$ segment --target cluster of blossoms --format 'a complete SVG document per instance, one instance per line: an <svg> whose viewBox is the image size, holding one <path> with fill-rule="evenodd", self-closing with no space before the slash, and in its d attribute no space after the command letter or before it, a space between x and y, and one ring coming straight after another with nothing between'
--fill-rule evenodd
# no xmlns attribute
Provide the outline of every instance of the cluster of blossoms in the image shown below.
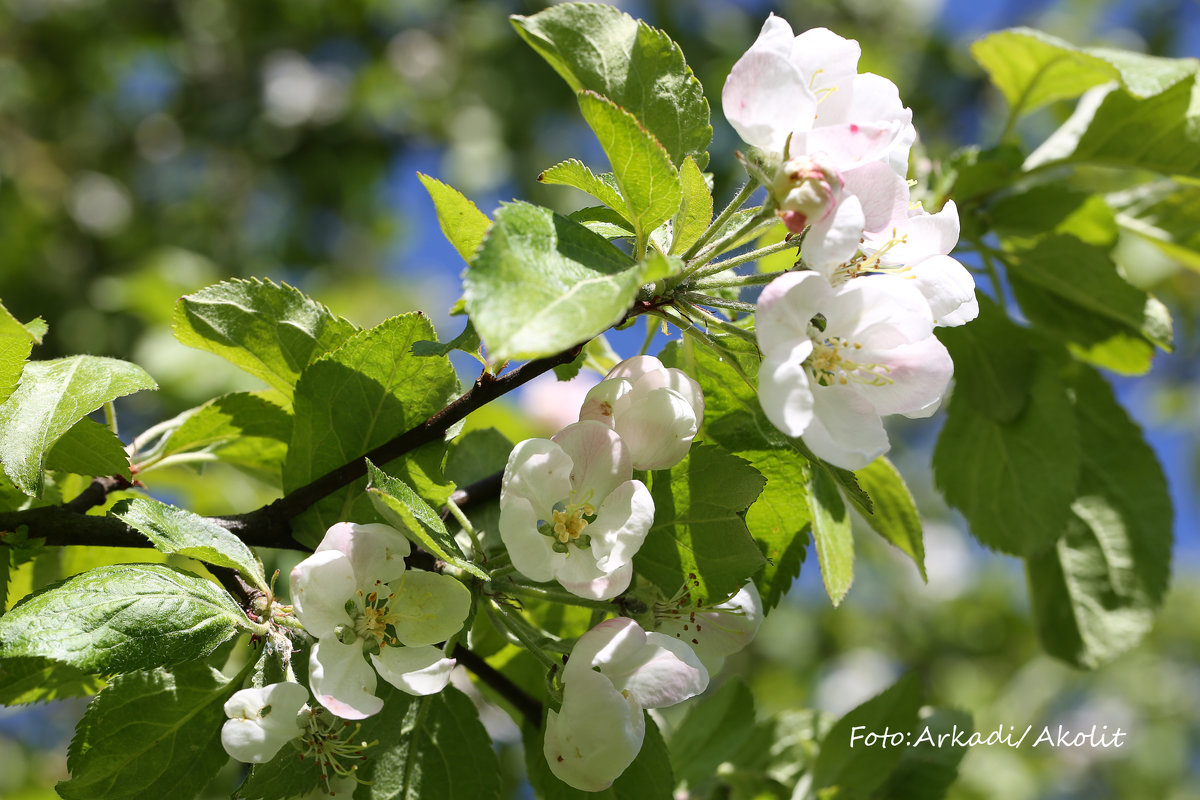
<svg viewBox="0 0 1200 800"><path fill-rule="evenodd" d="M309 684L320 707L309 708L309 690L298 683L286 682L237 691L225 705L227 720L222 731L223 748L237 760L259 764L271 760L284 745L292 741L302 758L310 758L320 765L324 787L329 794L352 794L355 783L354 766L346 763L358 760L366 743L352 741L357 728L345 735L345 728L382 710L383 702L375 693L378 676L411 695L431 695L444 689L456 663L435 646L460 631L471 608L470 590L453 577L405 567L412 546L404 535L388 525L344 523L333 524L312 555L296 566L290 575L294 616L316 641L309 655Z"/></svg>
<svg viewBox="0 0 1200 800"><path fill-rule="evenodd" d="M517 444L509 459L502 484L500 532L515 569L536 582L556 581L571 593L593 600L610 600L630 588L634 558L653 524L654 504L647 486L633 478L633 471L669 469L683 460L703 423L704 401L699 385L681 370L666 367L655 357L639 356L620 362L585 397L578 418L549 439L530 439ZM544 753L553 773L571 786L590 792L606 789L631 763L642 746L645 730L644 710L672 705L705 691L711 670L718 669L724 657L744 647L755 634L762 617L762 603L752 584L729 599L709 607L693 604L686 589L670 601L653 602L647 620L657 630L647 631L631 618L619 617L602 622L577 640L561 677L562 704L547 714Z"/></svg>
<svg viewBox="0 0 1200 800"><path fill-rule="evenodd" d="M784 274L764 290L757 305L756 334L764 359L759 375L759 399L770 421L790 436L800 436L819 457L847 469L863 468L889 448L882 415L928 416L938 407L953 371L951 358L932 332L937 325L963 325L979 313L970 272L948 255L959 238L958 212L951 201L937 214L910 203L907 166L916 133L894 83L875 74L858 74L859 45L822 28L795 36L786 21L771 15L754 44L734 66L721 94L724 112L741 137L756 150L752 163L769 192L768 204L793 234L803 234L800 257L809 271Z"/></svg>
<svg viewBox="0 0 1200 800"><path fill-rule="evenodd" d="M682 461L703 422L704 405L700 386L681 370L665 367L653 356L639 356L620 362L586 395L578 420L547 439L528 439L516 445L507 462L500 496L500 534L517 571L539 583L554 580L579 597L609 600L628 589L633 573L632 560L648 534L654 517L654 503L645 484L633 478L633 470L666 469Z"/></svg>

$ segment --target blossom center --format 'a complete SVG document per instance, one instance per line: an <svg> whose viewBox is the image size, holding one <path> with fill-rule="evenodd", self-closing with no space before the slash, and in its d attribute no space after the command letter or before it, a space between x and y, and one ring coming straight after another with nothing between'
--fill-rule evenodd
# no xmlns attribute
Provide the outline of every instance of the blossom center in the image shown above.
<svg viewBox="0 0 1200 800"><path fill-rule="evenodd" d="M894 382L886 373L890 371L887 365L857 362L854 355L864 347L861 343L836 336L822 336L818 335L813 337L813 350L806 363L814 380L821 386L846 385L852 382L864 385L882 386Z"/></svg>
<svg viewBox="0 0 1200 800"><path fill-rule="evenodd" d="M572 504L567 506L562 510L553 510L552 528L555 538L561 543L565 544L577 540L590 522L584 517L595 515L595 509L587 502L580 504Z"/></svg>
<svg viewBox="0 0 1200 800"><path fill-rule="evenodd" d="M393 645L397 643L396 636L387 632L400 619L390 608L390 602L395 594L391 593L382 598L376 591L365 595L363 611L354 619L354 630L360 639L373 640L378 648L386 644Z"/></svg>
<svg viewBox="0 0 1200 800"><path fill-rule="evenodd" d="M297 744L300 750L300 759L313 758L320 768L322 781L328 790L330 783L330 773L339 778L351 778L360 782L356 774L358 764L348 765L343 762L365 760L363 750L378 743L353 739L361 728L361 724L355 725L351 731L345 731L353 723L338 719L320 709L313 709L308 711L300 723L303 731Z"/></svg>

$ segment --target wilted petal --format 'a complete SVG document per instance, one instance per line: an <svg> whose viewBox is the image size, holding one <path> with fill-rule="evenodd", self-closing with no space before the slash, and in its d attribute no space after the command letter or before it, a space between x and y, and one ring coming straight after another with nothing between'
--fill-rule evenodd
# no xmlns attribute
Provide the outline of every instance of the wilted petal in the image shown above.
<svg viewBox="0 0 1200 800"><path fill-rule="evenodd" d="M622 695L604 676L594 672L588 672L565 684L561 711L548 710L544 741L544 754L552 772L566 784L584 791L601 791L609 787L635 759L643 743L645 732L644 713L633 698Z"/></svg>
<svg viewBox="0 0 1200 800"><path fill-rule="evenodd" d="M440 649L430 646L414 647L383 647L379 654L369 656L381 678L410 695L423 696L440 692L448 683L456 661L445 657Z"/></svg>
<svg viewBox="0 0 1200 800"><path fill-rule="evenodd" d="M346 602L356 597L358 587L349 557L343 551L330 549L315 553L299 563L290 574L291 598L295 615L308 632L315 638L329 637L337 626L353 624L346 610Z"/></svg>
<svg viewBox="0 0 1200 800"><path fill-rule="evenodd" d="M318 702L335 715L344 719L362 719L378 713L384 705L374 694L377 683L376 673L367 662L360 641L344 644L332 636L315 643L310 654L309 675L311 689Z"/></svg>
<svg viewBox="0 0 1200 800"><path fill-rule="evenodd" d="M339 522L329 528L315 552L335 550L345 553L349 558L358 587L366 592L371 591L375 585L389 582L399 577L405 570L404 558L412 552L410 543L403 533L391 526L377 523L365 524Z"/></svg>
<svg viewBox="0 0 1200 800"><path fill-rule="evenodd" d="M399 640L406 645L429 645L444 641L460 630L470 610L471 592L459 581L451 576L414 569L406 571L400 580L389 585L394 595L389 604L389 610L395 617L394 625Z"/></svg>

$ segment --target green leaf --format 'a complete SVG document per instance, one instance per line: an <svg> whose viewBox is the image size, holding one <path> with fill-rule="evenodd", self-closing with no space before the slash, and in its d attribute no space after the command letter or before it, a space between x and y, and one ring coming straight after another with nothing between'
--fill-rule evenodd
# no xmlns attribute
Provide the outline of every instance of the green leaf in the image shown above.
<svg viewBox="0 0 1200 800"><path fill-rule="evenodd" d="M301 371L317 357L339 346L355 333L356 327L291 286L256 279L244 280L237 279L217 284L183 297L177 302L173 322L174 335L182 344L217 354L290 398Z"/></svg>
<svg viewBox="0 0 1200 800"><path fill-rule="evenodd" d="M839 604L849 589L853 579L854 552L851 521L843 500L835 482L828 472L822 469L811 469L809 489L807 494L812 522L812 532L825 589L834 607Z"/></svg>
<svg viewBox="0 0 1200 800"><path fill-rule="evenodd" d="M984 149L974 146L959 149L947 160L945 181L947 187L946 192L964 206L972 200L1008 187L1022 176L1021 170L1025 155L1020 148L1013 145L1002 145L996 148ZM964 215L964 224L970 225L973 220L971 215Z"/></svg>
<svg viewBox="0 0 1200 800"><path fill-rule="evenodd" d="M1066 388L1050 363L1040 360L1035 367L1029 403L1011 422L1000 422L980 412L966 393L953 394L946 420L933 455L934 478L948 503L963 512L975 537L988 547L1010 554L1028 555L1050 547L1060 534L1068 516L1080 469L1080 439Z"/></svg>
<svg viewBox="0 0 1200 800"><path fill-rule="evenodd" d="M885 457L880 457L865 468L856 472L856 477L873 502L875 512L863 517L871 528L913 560L923 580L927 580L924 558L923 531L920 516L912 496L903 478L893 464Z"/></svg>
<svg viewBox="0 0 1200 800"><path fill-rule="evenodd" d="M390 318L374 328L360 332L337 350L319 358L306 368L296 386L292 439L283 471L284 492L291 491L385 443L441 410L459 390L458 378L447 357L418 357L411 352L414 342L437 338L428 319L418 312ZM373 522L379 517L365 491L366 478L360 478L344 489L323 499L298 518L293 526L303 541L314 545L331 525L340 521ZM440 506L451 490L439 474L445 445L439 440L381 467L402 478Z"/></svg>
<svg viewBox="0 0 1200 800"><path fill-rule="evenodd" d="M251 549L229 530L199 515L147 498L132 498L120 502L111 513L145 535L160 552L185 556L208 563L236 570L261 590L269 593L269 587L260 561Z"/></svg>
<svg viewBox="0 0 1200 800"><path fill-rule="evenodd" d="M65 800L112 800L160 797L187 800L199 794L229 758L221 743L221 728L226 719L223 705L239 687L241 681L232 681L204 663L184 664L171 671L156 670L119 676L92 701L77 729L67 758L72 777L55 788Z"/></svg>
<svg viewBox="0 0 1200 800"><path fill-rule="evenodd" d="M748 462L712 445L694 445L686 459L674 468L655 472L652 490L655 507L655 521L635 560L635 569L656 584L669 597L686 585L694 602L702 604L709 600L720 601L735 593L765 562L740 514L756 500L766 481Z"/></svg>
<svg viewBox="0 0 1200 800"><path fill-rule="evenodd" d="M453 350L459 350L478 356L480 345L480 340L469 318L463 330L458 336L443 344L435 342L421 341L414 343L412 350L413 354L421 357L436 356L448 356Z"/></svg>
<svg viewBox="0 0 1200 800"><path fill-rule="evenodd" d="M605 206L598 206L581 209L569 214L568 218L583 225L587 229L608 240L623 238L632 238L635 234L631 224L619 213Z"/></svg>
<svg viewBox="0 0 1200 800"><path fill-rule="evenodd" d="M387 522L397 528L421 547L439 559L468 572L484 580L488 580L490 576L479 567L465 558L457 543L447 530L439 515L402 480L386 474L368 461L368 481L367 492L374 507Z"/></svg>
<svg viewBox="0 0 1200 800"><path fill-rule="evenodd" d="M124 672L170 665L200 658L237 632L254 627L228 594L213 583L183 571L156 564L124 564L90 570L29 596L0 619L0 657L46 657L94 673Z"/></svg>
<svg viewBox="0 0 1200 800"><path fill-rule="evenodd" d="M1026 28L1018 28L993 33L972 44L971 53L1010 103L1013 116L1032 111L1052 101L1077 97L1089 88L1114 80L1120 81L1134 95L1144 97L1155 95L1195 72L1196 60L1158 58L1129 52L1096 48L1082 49L1043 32Z"/></svg>
<svg viewBox="0 0 1200 800"><path fill-rule="evenodd" d="M577 159L568 159L545 170L538 176L537 181L550 185L565 185L581 190L600 201L610 209L618 213L625 222L630 218L628 207L614 176L610 172L597 176L587 166Z"/></svg>
<svg viewBox="0 0 1200 800"><path fill-rule="evenodd" d="M549 63L574 91L592 90L633 114L666 149L677 166L690 154L702 170L708 163L707 149L712 137L708 104L700 84L686 64L681 50L666 34L610 6L586 3L563 3L531 16L515 16L511 19L521 37Z"/></svg>
<svg viewBox="0 0 1200 800"><path fill-rule="evenodd" d="M632 304L642 282L641 267L599 235L573 221L545 209L523 203L503 205L481 249L464 278L466 304L471 317L494 362L518 358L534 358L554 354L592 338L621 320Z"/></svg>
<svg viewBox="0 0 1200 800"><path fill-rule="evenodd" d="M269 439L285 443L291 439L292 420L289 413L260 393L244 392L222 395L191 411L179 426L169 434L163 446L162 456L167 457L181 453L205 451L242 439Z"/></svg>
<svg viewBox="0 0 1200 800"><path fill-rule="evenodd" d="M127 479L131 478L128 458L121 440L106 426L86 417L74 424L54 445L46 455L45 469L89 476L123 475Z"/></svg>
<svg viewBox="0 0 1200 800"><path fill-rule="evenodd" d="M1101 195L1055 183L1038 185L1023 191L1007 195L989 206L987 216L997 234L1008 240L1017 238L1036 239L1050 232L1070 235L1085 243L1109 250L1116 243L1118 232L1115 216L1112 209Z"/></svg>
<svg viewBox="0 0 1200 800"><path fill-rule="evenodd" d="M360 770L360 778L368 783L356 793L358 797L373 800L427 800L431 798L469 798L483 800L501 797L500 765L490 739L479 718L475 706L465 695L452 687L428 697L411 697L387 685L379 696L384 700L384 711L364 721L360 735L364 740L381 742L367 751L368 759Z"/></svg>
<svg viewBox="0 0 1200 800"><path fill-rule="evenodd" d="M1036 356L1029 332L1011 322L1003 310L986 296L977 295L980 315L968 325L938 328L935 333L951 354L955 369L955 395L963 397L973 410L1001 423L1012 422L1027 404Z"/></svg>
<svg viewBox="0 0 1200 800"><path fill-rule="evenodd" d="M664 147L638 122L637 118L601 95L588 91L578 92L578 99L583 116L597 137L613 168L614 180L625 203L626 217L633 223L640 253L648 240L650 233L675 215L682 203L682 188L679 175Z"/></svg>
<svg viewBox="0 0 1200 800"><path fill-rule="evenodd" d="M970 714L958 710L938 709L923 709L910 744L906 747L894 770L873 797L883 800L941 800L957 777L959 764L967 752L967 747L955 744L952 737L956 729L961 732L973 731L973 721Z"/></svg>
<svg viewBox="0 0 1200 800"><path fill-rule="evenodd" d="M825 789L836 786L840 790L836 796L866 796L886 781L908 748L904 746L865 746L861 737L867 734L900 733L907 737L916 725L922 696L920 684L914 673L908 673L890 688L860 705L838 720L822 741L812 775L812 786L817 796L826 797ZM902 742L907 745L909 739L903 737Z"/></svg>
<svg viewBox="0 0 1200 800"><path fill-rule="evenodd" d="M87 674L76 668L64 663L41 657L7 657L0 660L0 705L12 706L95 694L105 685L103 678ZM1 554L0 558L7 558L7 554Z"/></svg>
<svg viewBox="0 0 1200 800"><path fill-rule="evenodd" d="M1023 166L1026 171L1062 164L1088 164L1155 171L1167 175L1200 177L1200 105L1195 89L1195 76L1190 76L1161 93L1141 99L1117 88L1099 90L1084 97L1071 117L1027 158Z"/></svg>
<svg viewBox="0 0 1200 800"><path fill-rule="evenodd" d="M6 400L17 386L25 362L31 352L36 338L15 318L0 303L0 405Z"/></svg>
<svg viewBox="0 0 1200 800"><path fill-rule="evenodd" d="M676 255L686 252L700 237L713 219L713 199L709 182L694 159L689 156L681 164L679 172L682 194L682 203L672 222L673 237L669 254Z"/></svg>
<svg viewBox="0 0 1200 800"><path fill-rule="evenodd" d="M1161 467L1139 430L1116 401L1109 385L1093 370L1081 367L1071 381L1083 460L1078 488L1064 534L1055 547L1028 559L1027 566L1034 612L1040 637L1047 652L1077 666L1094 668L1133 648L1153 624L1153 611L1160 606L1168 585L1172 540L1171 501Z"/></svg>
<svg viewBox="0 0 1200 800"><path fill-rule="evenodd" d="M462 194L452 187L424 174L418 173L418 177L433 201L441 228L448 241L452 244L466 262L471 263L491 224L487 216Z"/></svg>
<svg viewBox="0 0 1200 800"><path fill-rule="evenodd" d="M74 356L66 358L26 363L19 386L0 408L0 456L5 472L17 487L30 496L41 496L45 456L53 446L76 422L113 399L142 390L154 389L158 386L141 367L125 361L94 356Z"/></svg>
<svg viewBox="0 0 1200 800"><path fill-rule="evenodd" d="M1005 254L1011 280L1015 283L1026 282L1056 296L1057 300L1104 318L1118 330L1122 327L1142 336L1149 342L1169 351L1172 347L1172 335L1169 318L1165 318L1160 303L1124 280L1108 255L1103 249L1088 245L1070 235L1054 234L1039 239L1031 246L1014 246Z"/></svg>
<svg viewBox="0 0 1200 800"><path fill-rule="evenodd" d="M545 759L541 732L524 725L525 759L529 780L539 800L672 800L675 782L670 769L670 755L655 722L647 717L642 748L636 758L608 789L598 792L585 792L572 788L553 775Z"/></svg>
<svg viewBox="0 0 1200 800"><path fill-rule="evenodd" d="M717 773L719 768L743 743L748 732L754 727L756 718L753 695L740 679L734 678L690 708L687 714L671 736L669 743L672 770L678 782L685 783L691 790Z"/></svg>
<svg viewBox="0 0 1200 800"><path fill-rule="evenodd" d="M768 562L754 577L766 609L773 608L787 591L804 561L810 518L806 496L810 463L797 448L798 440L789 439L765 418L754 389L743 381L730 365L707 350L694 350L690 363L684 363L680 348L672 346L662 352L662 360L670 366L687 368L700 384L705 396L705 438L746 459L766 479L763 491L745 514L745 523Z"/></svg>
<svg viewBox="0 0 1200 800"><path fill-rule="evenodd" d="M1191 182L1163 180L1141 185L1127 191L1107 195L1108 202L1116 212L1116 221L1120 227L1150 241L1180 263L1194 270L1200 271L1200 197L1200 185Z"/></svg>

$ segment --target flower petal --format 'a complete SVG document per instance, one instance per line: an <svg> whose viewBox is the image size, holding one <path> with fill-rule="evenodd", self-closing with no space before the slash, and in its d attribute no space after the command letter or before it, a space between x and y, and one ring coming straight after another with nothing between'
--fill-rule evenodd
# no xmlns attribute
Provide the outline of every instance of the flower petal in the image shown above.
<svg viewBox="0 0 1200 800"><path fill-rule="evenodd" d="M389 604L389 611L396 616L394 624L398 637L403 644L412 646L433 644L444 641L461 629L471 607L471 593L460 581L448 575L413 569L405 572L400 580L389 585L394 595Z"/></svg>
<svg viewBox="0 0 1200 800"><path fill-rule="evenodd" d="M337 550L346 554L349 558L358 587L368 593L378 584L387 583L399 577L405 570L405 557L411 553L411 544L402 532L388 525L376 523L366 524L339 522L329 528L315 552Z"/></svg>
<svg viewBox="0 0 1200 800"><path fill-rule="evenodd" d="M566 570L560 573L557 577L558 582L571 593L581 597L599 600L610 600L623 592L629 587L633 574L633 564L630 562L610 572L602 573L597 569L598 576L588 580L573 580L574 573Z"/></svg>
<svg viewBox="0 0 1200 800"><path fill-rule="evenodd" d="M814 388L814 416L812 422L801 438L817 456L839 467L853 470L863 468L887 451L889 443L879 415L870 402L864 399L850 386L834 385L828 387L818 386Z"/></svg>
<svg viewBox="0 0 1200 800"><path fill-rule="evenodd" d="M601 423L585 421L566 426L553 437L552 441L560 446L572 462L570 477L574 502L582 502L590 496L590 501L594 506L601 502L616 486L632 477L632 466L628 447L614 431Z"/></svg>
<svg viewBox="0 0 1200 800"><path fill-rule="evenodd" d="M937 338L931 335L922 340L872 354L888 365L888 382L880 385L863 387L861 393L869 399L877 413L886 414L918 412L933 403L938 402L946 390L953 373L953 363L947 350Z"/></svg>
<svg viewBox="0 0 1200 800"><path fill-rule="evenodd" d="M833 209L833 213L813 223L805 236L801 251L806 262L816 269L828 273L835 267L849 260L859 248L865 224L865 216L859 199L853 195L843 193Z"/></svg>
<svg viewBox="0 0 1200 800"><path fill-rule="evenodd" d="M958 326L978 317L978 303L975 292L975 283L973 277L960 262L948 256L936 255L912 265L910 273L918 290L923 294L930 306L935 325L946 326Z"/></svg>
<svg viewBox="0 0 1200 800"><path fill-rule="evenodd" d="M550 520L554 504L567 499L572 487L571 476L573 466L571 457L555 442L547 439L528 439L517 444L510 455L506 466L501 489L500 506L502 511L514 497L522 497L528 502L539 519Z"/></svg>
<svg viewBox="0 0 1200 800"><path fill-rule="evenodd" d="M815 272L789 272L773 280L763 291L758 300L755 320L756 336L761 350L768 355L777 348L781 348L786 352L791 352L798 342L809 340L809 328L812 318L824 310L833 294L833 290L827 278Z"/></svg>
<svg viewBox="0 0 1200 800"><path fill-rule="evenodd" d="M362 719L378 713L383 707L383 701L374 695L377 682L376 674L364 657L361 641L344 644L332 636L320 639L312 648L309 665L309 676L311 689L318 702L338 717L345 719Z"/></svg>
<svg viewBox="0 0 1200 800"><path fill-rule="evenodd" d="M765 23L756 41L734 65L722 89L722 107L726 118L746 143L772 153L781 153L791 131L809 129L818 107L818 98L808 86L808 78L791 59L793 32L786 21L771 14Z"/></svg>
<svg viewBox="0 0 1200 800"><path fill-rule="evenodd" d="M309 691L299 684L292 682L281 682L264 687L239 690L224 704L225 715L230 718L223 725L221 733L222 744L227 753L236 760L248 763L264 763L272 759L283 745L300 735L301 731L296 718L309 699Z"/></svg>
<svg viewBox="0 0 1200 800"><path fill-rule="evenodd" d="M445 657L443 651L433 646L413 647L383 647L379 654L370 656L371 662L384 680L408 694L419 696L430 695L440 692L448 683L456 661Z"/></svg>
<svg viewBox="0 0 1200 800"><path fill-rule="evenodd" d="M629 480L617 487L601 504L596 518L585 531L591 536L590 550L594 555L599 569L603 572L609 572L632 561L633 557L640 548L653 523L654 505L650 492L640 480Z"/></svg>
<svg viewBox="0 0 1200 800"><path fill-rule="evenodd" d="M797 342L791 351L771 350L764 359L758 374L758 394L761 407L770 422L777 428L790 436L799 436L808 428L813 416L813 395L808 372L803 363L813 351L813 342L807 338Z"/></svg>
<svg viewBox="0 0 1200 800"><path fill-rule="evenodd" d="M634 390L618 400L615 409L615 430L629 448L633 468L641 470L668 469L681 461L687 454L700 427L693 406L683 395L671 389L664 387L647 391Z"/></svg>
<svg viewBox="0 0 1200 800"><path fill-rule="evenodd" d="M331 549L317 552L301 561L290 573L291 597L295 616L310 634L317 639L331 636L336 626L353 624L345 608L346 602L355 597L358 588L349 557L343 551Z"/></svg>
<svg viewBox="0 0 1200 800"><path fill-rule="evenodd" d="M502 506L498 525L502 540L517 570L533 581L542 582L551 580L561 556L553 551L551 538L538 532L538 519L547 520L550 515L540 516L528 500L521 496L511 495L507 504Z"/></svg>
<svg viewBox="0 0 1200 800"><path fill-rule="evenodd" d="M645 733L644 713L633 698L621 695L604 676L594 672L588 672L565 684L562 708L557 712L548 710L544 741L544 754L551 771L564 783L584 791L601 791L609 787L633 762L641 748Z"/></svg>

